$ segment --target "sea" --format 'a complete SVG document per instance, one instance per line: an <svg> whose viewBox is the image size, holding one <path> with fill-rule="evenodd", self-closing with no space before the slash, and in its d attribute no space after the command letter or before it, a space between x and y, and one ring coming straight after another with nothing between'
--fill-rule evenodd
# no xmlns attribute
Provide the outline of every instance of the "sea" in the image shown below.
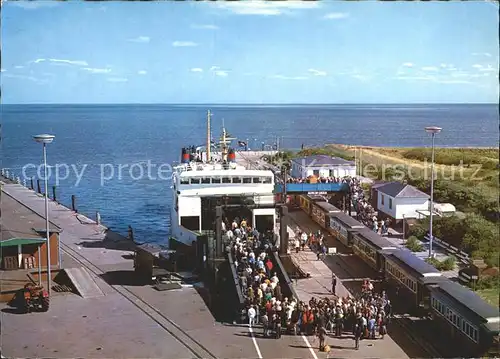
<svg viewBox="0 0 500 359"><path fill-rule="evenodd" d="M103 223L113 230L125 234L129 225L133 228L136 241L143 242L167 243L170 229L171 183L168 169L170 165L179 161L182 146L203 145L206 140L206 112L209 108L213 112L212 122L213 136L218 137L223 124L232 136L247 143L251 149L267 148L279 142L281 148L296 149L302 146L320 146L326 143L361 145L413 147L430 145L430 139L424 130L424 126L438 126L444 129L436 139L436 146L499 146L499 105L253 105L1 105L1 166L30 183L30 177L43 178L43 163L42 146L31 139L34 134L48 133L56 136L54 142L46 147L50 172L49 183L51 187L55 185L58 201L70 207L72 194L76 196L78 211L94 219L99 211Z"/></svg>

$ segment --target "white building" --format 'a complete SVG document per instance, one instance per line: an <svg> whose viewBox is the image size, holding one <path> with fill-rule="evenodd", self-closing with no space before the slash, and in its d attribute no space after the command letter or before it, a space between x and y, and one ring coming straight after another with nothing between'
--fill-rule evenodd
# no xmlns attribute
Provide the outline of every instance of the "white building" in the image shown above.
<svg viewBox="0 0 500 359"><path fill-rule="evenodd" d="M410 185L399 182L390 182L385 184L377 186L376 190L377 194L377 210L385 214L393 219L398 220L413 218L421 218L422 216L419 211L429 210L430 196L414 187Z"/></svg>
<svg viewBox="0 0 500 359"><path fill-rule="evenodd" d="M310 176L323 177L335 177L356 176L356 166L354 161L349 161L341 158L333 157L326 155L314 155L293 159L291 162L291 175L295 178L306 178Z"/></svg>

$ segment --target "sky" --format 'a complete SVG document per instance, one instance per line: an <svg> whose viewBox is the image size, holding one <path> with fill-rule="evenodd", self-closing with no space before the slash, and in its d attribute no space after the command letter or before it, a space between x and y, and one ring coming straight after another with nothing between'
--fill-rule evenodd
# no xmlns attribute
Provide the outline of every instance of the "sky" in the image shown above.
<svg viewBox="0 0 500 359"><path fill-rule="evenodd" d="M498 78L499 55L498 4L486 1L444 2L361 2L353 1L263 2L255 1L221 2L99 2L5 1L2 7L2 40L1 77L3 103L153 103L202 104L429 103L498 103Z"/></svg>

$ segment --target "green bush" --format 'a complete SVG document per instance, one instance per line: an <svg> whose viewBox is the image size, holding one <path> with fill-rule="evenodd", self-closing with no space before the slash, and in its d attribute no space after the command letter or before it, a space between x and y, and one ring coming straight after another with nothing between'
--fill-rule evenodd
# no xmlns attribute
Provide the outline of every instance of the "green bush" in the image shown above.
<svg viewBox="0 0 500 359"><path fill-rule="evenodd" d="M417 223L419 224L415 224L409 228L409 232L410 238L415 237L419 240L423 240L428 230L428 225L425 224L427 223Z"/></svg>
<svg viewBox="0 0 500 359"><path fill-rule="evenodd" d="M441 266L441 262L435 258L431 257L430 258L426 258L425 261L426 262L429 264L430 264L436 268L436 269L441 270L440 268Z"/></svg>
<svg viewBox="0 0 500 359"><path fill-rule="evenodd" d="M500 274L496 274L496 275L485 277L477 281L475 288L476 290L487 289L499 288L500 286Z"/></svg>
<svg viewBox="0 0 500 359"><path fill-rule="evenodd" d="M410 236L407 240L405 244L406 248L413 252L419 252L423 251L424 247L423 246L419 241L417 237L414 236Z"/></svg>
<svg viewBox="0 0 500 359"><path fill-rule="evenodd" d="M447 258L442 262L441 262L439 270L441 270L446 271L455 269L457 260L456 259L454 256L451 256Z"/></svg>
<svg viewBox="0 0 500 359"><path fill-rule="evenodd" d="M495 169L498 164L498 150L490 149L472 149L464 148L460 149L452 148L437 148L435 151L435 163L446 165L462 165L465 167L469 167L473 165L480 165L485 169ZM402 153L403 157L412 160L431 162L432 154L432 150L429 148L413 148Z"/></svg>

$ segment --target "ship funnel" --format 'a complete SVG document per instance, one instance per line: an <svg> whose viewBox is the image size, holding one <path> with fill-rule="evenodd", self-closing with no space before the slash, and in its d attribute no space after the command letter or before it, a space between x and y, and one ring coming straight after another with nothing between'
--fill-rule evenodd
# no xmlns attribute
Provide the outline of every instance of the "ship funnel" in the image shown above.
<svg viewBox="0 0 500 359"><path fill-rule="evenodd" d="M190 155L186 148L182 148L181 160L181 164L182 163L186 164L190 162Z"/></svg>
<svg viewBox="0 0 500 359"><path fill-rule="evenodd" d="M229 149L227 157L228 162L230 162L235 163L236 161L236 155L234 149L230 148L232 149Z"/></svg>

